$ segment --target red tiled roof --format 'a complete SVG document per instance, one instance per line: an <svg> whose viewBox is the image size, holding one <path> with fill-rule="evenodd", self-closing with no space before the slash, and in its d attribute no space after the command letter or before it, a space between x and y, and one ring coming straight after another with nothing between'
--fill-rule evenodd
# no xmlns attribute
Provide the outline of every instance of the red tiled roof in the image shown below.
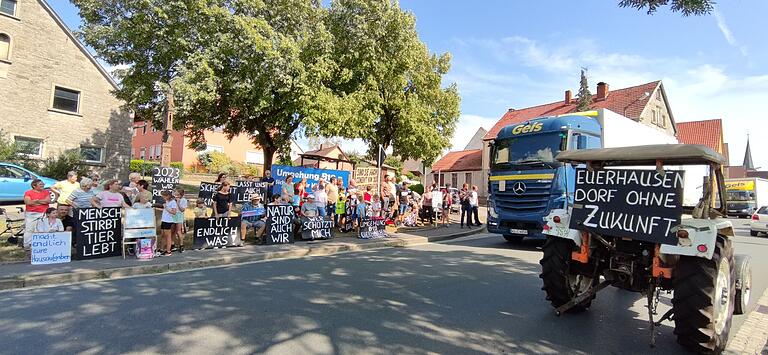
<svg viewBox="0 0 768 355"><path fill-rule="evenodd" d="M687 144L699 144L707 146L720 153L722 148L720 144L722 140L723 132L721 119L713 119L709 120L685 122L677 123L678 140L682 143Z"/></svg>
<svg viewBox="0 0 768 355"><path fill-rule="evenodd" d="M458 151L450 152L433 164L431 171L441 171L445 172L454 171L475 171L482 170L482 150L467 150L463 151Z"/></svg>
<svg viewBox="0 0 768 355"><path fill-rule="evenodd" d="M593 102L590 109L604 108L634 120L638 120L649 99L653 96L655 89L660 85L661 81L654 81L646 84L615 90L609 90L607 98L598 100L593 92ZM500 130L507 125L523 122L537 117L558 115L576 112L577 103L577 99L573 98L567 105L563 100L556 102L520 109L514 109L506 112L502 118L497 122L485 136L484 140L494 139ZM644 97L645 92L650 94Z"/></svg>

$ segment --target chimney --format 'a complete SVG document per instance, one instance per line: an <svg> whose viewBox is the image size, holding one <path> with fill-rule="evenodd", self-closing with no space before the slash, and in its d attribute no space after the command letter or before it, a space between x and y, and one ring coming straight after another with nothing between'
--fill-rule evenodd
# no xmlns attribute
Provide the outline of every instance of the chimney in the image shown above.
<svg viewBox="0 0 768 355"><path fill-rule="evenodd" d="M608 96L609 90L609 86L607 83L603 82L599 82L597 85L597 95L596 99L599 100L604 100Z"/></svg>
<svg viewBox="0 0 768 355"><path fill-rule="evenodd" d="M567 105L571 103L572 99L572 94L571 90L566 90L565 92L565 96L564 103Z"/></svg>
<svg viewBox="0 0 768 355"><path fill-rule="evenodd" d="M510 108L509 107L508 112L512 112L516 110L514 108Z"/></svg>

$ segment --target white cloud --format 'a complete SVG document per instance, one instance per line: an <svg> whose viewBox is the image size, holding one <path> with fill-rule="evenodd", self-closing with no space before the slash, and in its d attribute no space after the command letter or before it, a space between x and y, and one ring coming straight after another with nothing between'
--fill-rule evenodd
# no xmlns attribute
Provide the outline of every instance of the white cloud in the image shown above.
<svg viewBox="0 0 768 355"><path fill-rule="evenodd" d="M747 56L747 49L745 46L741 46L737 43L736 39L727 24L724 17L721 12L716 9L713 12L718 27L728 43L732 46L738 49L743 56Z"/></svg>
<svg viewBox="0 0 768 355"><path fill-rule="evenodd" d="M452 146L450 150L454 151L459 150L463 150L480 127L488 130L502 117L483 117L478 115L466 114L462 114L458 121L454 135L451 140Z"/></svg>

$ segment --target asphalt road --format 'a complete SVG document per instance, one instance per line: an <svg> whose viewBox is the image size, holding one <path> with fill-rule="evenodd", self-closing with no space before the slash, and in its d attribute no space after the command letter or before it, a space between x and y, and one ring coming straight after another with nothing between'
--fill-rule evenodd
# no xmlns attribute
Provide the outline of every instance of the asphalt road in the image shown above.
<svg viewBox="0 0 768 355"><path fill-rule="evenodd" d="M610 288L600 293L588 313L556 317L544 296L538 276L540 253L535 242L513 247L499 236L487 234L409 249L387 249L330 256L277 261L143 277L0 293L0 354L141 353L236 354L262 353L285 354L425 354L507 353L666 354L683 352L675 342L670 322L661 327L656 349L650 349L644 301L640 295ZM753 255L755 300L768 284L768 277L759 271L768 267L768 246L768 238L738 237L735 250ZM742 324L744 316L736 316L733 332ZM668 309L668 298L659 306L660 315Z"/></svg>

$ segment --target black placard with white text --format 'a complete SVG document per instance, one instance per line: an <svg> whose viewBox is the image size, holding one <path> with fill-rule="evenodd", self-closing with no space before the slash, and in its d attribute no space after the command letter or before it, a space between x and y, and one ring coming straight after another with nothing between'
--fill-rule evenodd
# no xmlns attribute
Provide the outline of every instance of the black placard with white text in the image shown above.
<svg viewBox="0 0 768 355"><path fill-rule="evenodd" d="M121 255L122 239L122 208L118 207L111 207L107 208L86 208L73 210L74 222L74 232L77 249L77 253L76 258L80 260L101 258Z"/></svg>
<svg viewBox="0 0 768 355"><path fill-rule="evenodd" d="M213 197L218 189L220 184L217 183L201 182L200 183L198 195L198 199L204 202L205 206L210 207L213 203Z"/></svg>
<svg viewBox="0 0 768 355"><path fill-rule="evenodd" d="M302 236L302 240L310 240L329 239L333 238L333 220L331 216L326 216L324 217L319 216L315 217L301 217L300 221L302 226L301 232Z"/></svg>
<svg viewBox="0 0 768 355"><path fill-rule="evenodd" d="M256 195L260 196L262 202L265 202L266 183L256 180L240 180L235 183L234 187L234 193L231 192L232 199L232 203L237 204L242 204L249 201L252 195Z"/></svg>
<svg viewBox="0 0 768 355"><path fill-rule="evenodd" d="M154 167L152 175L152 185L153 203L160 205L164 203L161 193L163 191L173 191L179 183L180 175L180 169L172 167Z"/></svg>
<svg viewBox="0 0 768 355"><path fill-rule="evenodd" d="M294 208L290 205L266 205L266 223L265 244L285 244L294 243L293 228Z"/></svg>
<svg viewBox="0 0 768 355"><path fill-rule="evenodd" d="M382 217L365 217L360 220L359 233L358 237L362 239L368 239L383 238L388 236L385 229L386 225L386 220Z"/></svg>
<svg viewBox="0 0 768 355"><path fill-rule="evenodd" d="M207 249L225 247L242 246L240 227L241 229L241 221L240 217L224 218L215 218L195 218L194 223L194 235L193 244L195 249Z"/></svg>
<svg viewBox="0 0 768 355"><path fill-rule="evenodd" d="M680 223L682 214L682 198L684 182L684 172L667 170L663 176L655 170L603 169L590 171L579 167L576 171L576 182L574 194L574 203L570 220L570 228L591 231L609 236L624 237L655 243L677 245L677 240L671 229Z"/></svg>

